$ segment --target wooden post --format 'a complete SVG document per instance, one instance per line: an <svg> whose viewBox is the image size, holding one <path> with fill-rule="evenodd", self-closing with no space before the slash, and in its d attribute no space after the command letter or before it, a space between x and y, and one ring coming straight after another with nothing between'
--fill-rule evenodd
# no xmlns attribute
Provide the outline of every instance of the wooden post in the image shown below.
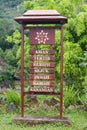
<svg viewBox="0 0 87 130"><path fill-rule="evenodd" d="M24 117L24 25L22 23L21 32L21 117Z"/></svg>
<svg viewBox="0 0 87 130"><path fill-rule="evenodd" d="M63 108L63 24L61 27L61 37L60 41L61 39L60 44L60 118L62 118Z"/></svg>

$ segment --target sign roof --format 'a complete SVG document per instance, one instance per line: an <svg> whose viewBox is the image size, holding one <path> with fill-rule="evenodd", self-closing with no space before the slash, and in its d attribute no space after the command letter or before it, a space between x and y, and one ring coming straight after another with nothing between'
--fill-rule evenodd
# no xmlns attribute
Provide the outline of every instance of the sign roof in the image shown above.
<svg viewBox="0 0 87 130"><path fill-rule="evenodd" d="M55 10L29 10L22 15L24 16L16 17L15 20L16 21L21 24L62 24L67 23L67 18L62 16L60 16L60 14Z"/></svg>

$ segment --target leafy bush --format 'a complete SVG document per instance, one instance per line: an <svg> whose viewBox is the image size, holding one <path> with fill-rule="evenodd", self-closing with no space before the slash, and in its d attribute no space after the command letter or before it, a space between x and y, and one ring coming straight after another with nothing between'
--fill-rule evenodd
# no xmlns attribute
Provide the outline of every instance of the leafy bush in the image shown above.
<svg viewBox="0 0 87 130"><path fill-rule="evenodd" d="M6 99L7 99L7 103L9 106L10 103L14 103L14 104L17 108L20 104L20 96L16 90L12 89L10 89L10 91L5 90L4 94Z"/></svg>
<svg viewBox="0 0 87 130"><path fill-rule="evenodd" d="M8 88L9 86L10 84L13 89L14 87L14 80L15 68L13 68L13 67L9 65L6 65L2 67L0 71L0 87L3 88Z"/></svg>
<svg viewBox="0 0 87 130"><path fill-rule="evenodd" d="M77 101L78 97L77 99L77 92L79 91L76 91L72 88L74 87L67 87L67 85L64 89L64 106L67 107L71 105L75 105Z"/></svg>
<svg viewBox="0 0 87 130"><path fill-rule="evenodd" d="M85 76L85 80L83 86L84 84L84 94L80 97L79 97L81 102L83 105L83 106L87 108L87 76Z"/></svg>
<svg viewBox="0 0 87 130"><path fill-rule="evenodd" d="M87 108L87 94L84 94L80 99L80 100L83 105L83 106Z"/></svg>
<svg viewBox="0 0 87 130"><path fill-rule="evenodd" d="M77 91L78 88L81 92L83 88L82 83L82 82L84 78L85 73L84 69L80 66L79 67L79 63L81 63L81 61L80 57L82 57L82 51L79 45L77 44L75 44L71 42L65 42L65 46L64 47L65 51L64 56L64 80L66 85L69 86L73 86L76 91Z"/></svg>
<svg viewBox="0 0 87 130"><path fill-rule="evenodd" d="M9 66L6 66L2 67L1 74L1 76L0 77L3 79L1 80L0 81L8 80L13 81L13 76L15 72L14 68L13 67L8 65Z"/></svg>

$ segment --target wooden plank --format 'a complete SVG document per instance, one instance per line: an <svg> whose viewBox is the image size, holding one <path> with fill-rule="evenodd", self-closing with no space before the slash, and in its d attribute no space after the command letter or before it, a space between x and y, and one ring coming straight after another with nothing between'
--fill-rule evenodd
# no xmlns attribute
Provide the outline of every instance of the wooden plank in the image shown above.
<svg viewBox="0 0 87 130"><path fill-rule="evenodd" d="M30 74L29 77L30 81L31 79L34 80L54 80L54 75L53 74L49 75L40 75Z"/></svg>
<svg viewBox="0 0 87 130"><path fill-rule="evenodd" d="M42 61L54 61L55 60L54 56L30 56L30 58L29 59L33 61L35 60Z"/></svg>
<svg viewBox="0 0 87 130"><path fill-rule="evenodd" d="M29 10L22 15L24 16L59 16L61 14L59 13L55 10ZM48 28L48 26L41 26L40 28L44 28ZM40 26L36 26L34 27L33 25L34 30L36 28L39 28L39 27ZM54 28L50 26L49 29L52 28Z"/></svg>
<svg viewBox="0 0 87 130"><path fill-rule="evenodd" d="M53 95L57 95L58 98L60 98L60 92L54 92L56 91L51 92L47 91L43 92L45 91L39 91L41 92L37 91L33 91L34 96L35 94L38 95L49 95L49 96ZM23 95L27 95L32 94L32 91L27 91L23 93L25 94Z"/></svg>
<svg viewBox="0 0 87 130"><path fill-rule="evenodd" d="M52 81L35 81L31 80L30 82L29 80L29 85L32 86L54 86L54 82Z"/></svg>
<svg viewBox="0 0 87 130"><path fill-rule="evenodd" d="M50 45L55 43L55 29L53 28L47 29L49 28L31 28L29 34L30 43L31 45L40 44L38 45L43 44L44 45L49 44Z"/></svg>
<svg viewBox="0 0 87 130"><path fill-rule="evenodd" d="M54 68L49 68L51 69L47 68L30 68L29 73L31 74L40 73L53 74L54 74Z"/></svg>
<svg viewBox="0 0 87 130"><path fill-rule="evenodd" d="M31 126L39 124L42 124L49 123L47 124L56 123L54 122L58 123L59 122L63 124L64 125L65 123L65 126L71 126L71 125L68 118L67 117L63 117L61 118L57 115L55 116L25 116L23 117L19 116L14 118L14 122L18 122L19 124L19 122L23 124L24 123L25 124L26 123ZM65 128L66 130L66 127Z"/></svg>
<svg viewBox="0 0 87 130"><path fill-rule="evenodd" d="M52 49L50 50L30 50L30 54L32 55L37 54L48 54L52 55L56 52Z"/></svg>
<svg viewBox="0 0 87 130"><path fill-rule="evenodd" d="M30 65L30 67L54 67L55 65L55 63L53 62L31 62Z"/></svg>
<svg viewBox="0 0 87 130"><path fill-rule="evenodd" d="M32 87L28 90L34 92L53 92L54 90L54 88L50 87L52 88L46 87L48 88L36 88Z"/></svg>

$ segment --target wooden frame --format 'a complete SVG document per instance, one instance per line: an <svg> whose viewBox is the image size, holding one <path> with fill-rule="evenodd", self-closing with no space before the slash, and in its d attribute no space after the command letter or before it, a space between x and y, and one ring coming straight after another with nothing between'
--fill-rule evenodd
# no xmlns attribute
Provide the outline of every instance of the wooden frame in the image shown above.
<svg viewBox="0 0 87 130"><path fill-rule="evenodd" d="M22 38L22 40L21 44L22 42L21 47L21 116L24 117L24 95L27 94L32 93L30 92L25 92L24 89L24 25L22 25L22 30L21 34ZM60 27L60 33L61 31L60 35L61 33L60 38L61 36L60 45L60 118L62 118L63 108L63 26ZM56 95L58 94L59 96L59 92L57 93L58 92L53 92L53 95L57 94ZM33 53L34 55L35 51L34 49L34 51L30 51L30 53ZM30 66L33 66L33 63L30 63ZM51 63L51 66L54 67L54 64ZM41 93L36 91L35 95L36 94L39 93L39 94ZM30 82L31 86L33 85L32 82ZM35 78L33 76L30 78ZM53 51L49 51L52 52L53 55ZM52 85L54 85L53 82ZM42 92L43 94L45 93L43 92ZM29 29L28 27L27 29ZM32 71L34 71L33 69Z"/></svg>
<svg viewBox="0 0 87 130"><path fill-rule="evenodd" d="M63 29L63 24L67 23L67 18L62 16L55 10L30 10L28 11L22 16L14 19L22 25L21 28L21 117L17 117L13 119L16 121L20 121L24 122L27 120L30 122L34 123L35 121L38 122L41 120L41 122L50 122L59 121L68 122L68 118L64 118L63 115L63 55L64 51L63 42L63 33L64 27ZM55 117L28 117L28 118L24 116L24 96L28 94L32 94L45 95L57 95L60 99L60 115ZM50 33L49 38L47 37L48 35L46 32L46 40L39 41L38 34L34 34L36 40L35 43L35 45L38 39L38 44L42 43L43 41L44 45L49 44L50 44L50 49L48 50L35 50L34 48L34 44L33 37L32 33L30 33L31 41L30 39L31 48L30 52L29 52L31 56L29 57L31 61L30 64L31 67L29 71L30 71L30 80L29 82L32 87L30 88L28 92L25 92L24 89L24 30L27 29L32 31L33 27L36 30L40 30L42 27L42 31L39 33L43 33L43 31L47 30L50 32L49 30L51 29L53 30L51 34ZM44 83L44 79L48 78L49 79L54 80L54 69L55 63L53 62L55 58L54 59L53 53L54 55L55 50L53 50L54 36L53 37L55 28L60 30L60 92L55 92L55 90L53 87L55 83L52 81L46 81L46 83ZM33 88L34 85L38 86L38 78L41 80L40 85L44 86L45 85L50 86L50 89L49 87L46 89L42 88L38 89L39 88ZM51 26L35 26L39 24L58 24L58 26L55 25ZM45 73L45 71L48 75L48 77L43 76L42 73ZM41 67L49 67L47 68L42 68L42 70L41 70L37 68L38 66ZM46 61L50 61L48 63L44 62L43 63L41 62L40 64L40 60ZM44 54L40 56L34 56L34 54ZM32 82L33 79L37 80L37 82ZM29 26L29 24L36 24L33 26ZM44 57L45 54L49 54L51 56L48 56L48 55ZM34 76L38 73L39 71L39 75L38 76ZM34 60L38 61L34 63ZM35 70L34 68L35 65ZM50 76L49 74L50 72ZM52 68L49 68L50 67Z"/></svg>

